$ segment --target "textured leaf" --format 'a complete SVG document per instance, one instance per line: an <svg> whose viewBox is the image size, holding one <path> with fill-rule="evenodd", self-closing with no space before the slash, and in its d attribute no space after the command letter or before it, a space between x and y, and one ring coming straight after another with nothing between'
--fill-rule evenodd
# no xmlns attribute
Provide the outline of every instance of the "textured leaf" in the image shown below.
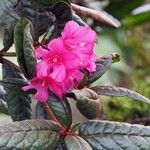
<svg viewBox="0 0 150 150"><path fill-rule="evenodd" d="M56 18L55 24L54 25L55 27L51 34L52 35L48 38L51 39L52 39L56 37L60 36L61 33L64 28L65 24L69 21L72 20L72 9L70 5L68 3L64 2L60 1L62 2L59 2L53 7L52 12L55 16Z"/></svg>
<svg viewBox="0 0 150 150"><path fill-rule="evenodd" d="M108 86L95 86L97 87L93 87L89 88L91 89L97 93L97 94L101 95L112 96L121 97L126 96L133 99L143 102L150 103L150 99L147 98L141 95L140 94L125 88L118 87Z"/></svg>
<svg viewBox="0 0 150 150"><path fill-rule="evenodd" d="M14 6L17 2L17 0L1 0L0 3L0 26L2 26L7 29L13 29L16 24L17 20L18 22L19 17L16 12L15 13L13 6L14 8Z"/></svg>
<svg viewBox="0 0 150 150"><path fill-rule="evenodd" d="M31 97L21 89L23 86L27 85L27 82L23 79L9 78L1 81L0 82L3 85L6 92L4 99L7 103L9 111L9 113L14 121L18 121L28 119L32 118L31 117Z"/></svg>
<svg viewBox="0 0 150 150"><path fill-rule="evenodd" d="M35 74L35 59L33 55L34 48L33 45L33 28L32 23L28 20L24 18L21 18L19 22L17 24L15 28L14 36L15 50L16 48L17 58L18 62L20 66L24 72L25 74L28 78L32 78Z"/></svg>
<svg viewBox="0 0 150 150"><path fill-rule="evenodd" d="M70 127L72 123L71 113L71 109L69 104L67 100L67 99L62 100L64 101L60 101L58 97L51 93L48 101L47 102L54 114L57 118L62 124L62 125L66 127ZM36 108L36 118L41 119L49 119L45 110L42 103L38 102Z"/></svg>
<svg viewBox="0 0 150 150"><path fill-rule="evenodd" d="M8 108L7 104L4 100L0 98L0 113L9 114L8 112Z"/></svg>
<svg viewBox="0 0 150 150"><path fill-rule="evenodd" d="M53 122L52 121L40 120L27 120L25 121L17 122L10 124L3 126L5 127L0 127L0 149L3 150L9 149L18 150L16 149L23 150L27 149L36 150L49 150L47 149L55 150L55 148L59 139L59 135L56 133L59 132L59 126Z"/></svg>
<svg viewBox="0 0 150 150"><path fill-rule="evenodd" d="M110 150L125 150L123 149L132 150L149 150L150 146L150 127L148 126L137 125L133 125L125 123L121 123L105 121L93 120L94 121L90 121L82 123L81 124L79 127L79 132L80 136L86 140L92 147L95 150L105 150L103 149Z"/></svg>
<svg viewBox="0 0 150 150"><path fill-rule="evenodd" d="M96 71L87 76L87 85L91 84L97 80L109 69L112 64L113 63L119 61L120 59L119 60L119 55L115 53L113 54L107 55L100 58L96 63Z"/></svg>
<svg viewBox="0 0 150 150"><path fill-rule="evenodd" d="M92 150L91 146L83 139L81 138L82 137L69 135L65 137L65 141L67 149L68 150Z"/></svg>
<svg viewBox="0 0 150 150"><path fill-rule="evenodd" d="M64 138L60 138L56 148L56 150L67 150L64 140Z"/></svg>
<svg viewBox="0 0 150 150"><path fill-rule="evenodd" d="M4 46L8 46L8 44L10 48L11 47L13 43L13 30L11 30L5 29L4 32L3 40L3 44Z"/></svg>
<svg viewBox="0 0 150 150"><path fill-rule="evenodd" d="M89 89L85 89L87 88L80 90L73 90L71 94L72 94L74 95L69 95L77 101L76 104L77 107L82 115L83 115L87 118L89 119L93 119L101 116L102 110L102 106L99 99L98 95L93 91Z"/></svg>
<svg viewBox="0 0 150 150"><path fill-rule="evenodd" d="M6 93L3 87L3 86L0 85L0 97L1 97Z"/></svg>
<svg viewBox="0 0 150 150"><path fill-rule="evenodd" d="M8 78L20 78L24 79L24 75L18 70L17 69L6 64L2 64L2 71L3 79Z"/></svg>
<svg viewBox="0 0 150 150"><path fill-rule="evenodd" d="M50 27L54 24L55 20L55 18L54 14L50 11L42 10L38 10L36 14L37 14L36 18L37 16L36 23L36 27L38 34L38 36L40 36L44 34L48 29Z"/></svg>

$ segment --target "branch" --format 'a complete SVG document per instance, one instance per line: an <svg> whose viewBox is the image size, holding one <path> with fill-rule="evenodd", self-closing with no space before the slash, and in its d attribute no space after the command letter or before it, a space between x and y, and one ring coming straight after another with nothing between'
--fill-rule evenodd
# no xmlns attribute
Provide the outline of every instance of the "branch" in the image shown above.
<svg viewBox="0 0 150 150"><path fill-rule="evenodd" d="M110 18L112 17L110 17L103 12L98 11L88 8L81 6L71 3L71 5L74 11L75 11L86 16L92 17L93 18L98 21L101 22L108 24L117 28L120 27L120 22L116 20L115 21Z"/></svg>

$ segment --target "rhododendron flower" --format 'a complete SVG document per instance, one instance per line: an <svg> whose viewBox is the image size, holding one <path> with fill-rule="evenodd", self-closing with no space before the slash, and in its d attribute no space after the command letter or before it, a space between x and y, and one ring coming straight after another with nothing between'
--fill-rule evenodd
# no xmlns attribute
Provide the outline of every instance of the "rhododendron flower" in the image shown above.
<svg viewBox="0 0 150 150"><path fill-rule="evenodd" d="M65 79L67 75L66 73L68 69L74 71L72 70L76 69L80 67L80 60L78 56L74 53L72 53L66 50L62 42L62 40L59 40L59 38L51 41L48 45L49 51L40 47L35 51L35 55L37 59L41 59L41 63L40 61L37 65L37 71L39 75L44 76L50 75L52 78L60 82L64 80Z"/></svg>
<svg viewBox="0 0 150 150"><path fill-rule="evenodd" d="M35 77L31 80L29 85L24 87L23 88L24 91L31 89L35 89L37 90L35 96L35 98L42 102L44 102L48 99L49 91L48 93L49 90L56 94L60 99L61 99L64 93L77 87L84 76L84 73L80 71L84 69L85 69L91 72L95 71L96 67L95 62L97 58L93 50L95 42L96 42L96 34L90 27L86 26L80 26L76 23L73 21L69 21L66 25L63 32L62 31L61 37L54 39L48 43L47 47L45 49L41 46L37 47L35 51L35 56L37 60L36 69L36 77Z"/></svg>
<svg viewBox="0 0 150 150"><path fill-rule="evenodd" d="M78 55L80 57L81 63L82 66L91 72L95 71L95 67L96 68L94 61L95 62L97 58L93 51L95 42L96 42L96 35L95 31L94 31L88 26L79 26L76 22L72 21L68 21L70 22L66 23L64 30L61 35L62 35L62 40L66 48L67 49Z"/></svg>
<svg viewBox="0 0 150 150"><path fill-rule="evenodd" d="M34 97L40 101L43 102L47 101L48 97L49 97L48 90L50 90L54 93L55 93L60 99L65 91L66 93L66 87L65 89L63 84L56 81L50 77L48 76L44 76L42 77L34 77L31 81L29 85L22 88L25 92L26 91L30 89L36 89L37 91Z"/></svg>

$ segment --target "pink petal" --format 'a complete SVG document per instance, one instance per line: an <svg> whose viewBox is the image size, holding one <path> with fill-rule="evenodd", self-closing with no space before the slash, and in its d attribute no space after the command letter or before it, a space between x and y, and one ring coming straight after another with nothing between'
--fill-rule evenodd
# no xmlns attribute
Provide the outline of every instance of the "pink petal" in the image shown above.
<svg viewBox="0 0 150 150"><path fill-rule="evenodd" d="M35 49L35 53L34 54L37 59L43 58L41 59L43 59L48 57L49 53L49 51L44 49L40 46L39 47Z"/></svg>
<svg viewBox="0 0 150 150"><path fill-rule="evenodd" d="M64 61L63 62L66 68L69 69L76 69L78 67L79 69L80 64L80 60L78 56L79 55L74 54L76 53L69 52L67 52L63 54Z"/></svg>
<svg viewBox="0 0 150 150"><path fill-rule="evenodd" d="M49 97L48 92L48 88L40 86L37 88L37 92L34 97L41 102L43 102L47 101L48 97Z"/></svg>
<svg viewBox="0 0 150 150"><path fill-rule="evenodd" d="M47 76L49 72L50 68L51 70L51 65L46 61L42 61L36 65L36 69L37 75L38 77L43 76Z"/></svg>
<svg viewBox="0 0 150 150"><path fill-rule="evenodd" d="M59 82L60 82L65 79L66 75L66 71L65 66L61 64L62 65L54 65L53 67L53 71L50 75L53 79Z"/></svg>
<svg viewBox="0 0 150 150"><path fill-rule="evenodd" d="M65 48L63 42L61 38L57 38L52 40L48 43L48 48L50 49L52 53L56 53L57 52L62 53L67 50Z"/></svg>
<svg viewBox="0 0 150 150"><path fill-rule="evenodd" d="M78 30L79 26L76 22L72 21L70 21L66 23L64 30L61 34L63 38L71 38L73 33Z"/></svg>

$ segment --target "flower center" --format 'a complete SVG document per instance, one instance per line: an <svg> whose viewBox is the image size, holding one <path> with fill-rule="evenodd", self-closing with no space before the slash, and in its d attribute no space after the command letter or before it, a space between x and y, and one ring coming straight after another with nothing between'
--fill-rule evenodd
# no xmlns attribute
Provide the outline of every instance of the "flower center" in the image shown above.
<svg viewBox="0 0 150 150"><path fill-rule="evenodd" d="M52 64L60 64L62 61L62 56L56 55L52 55L49 60L49 63Z"/></svg>

